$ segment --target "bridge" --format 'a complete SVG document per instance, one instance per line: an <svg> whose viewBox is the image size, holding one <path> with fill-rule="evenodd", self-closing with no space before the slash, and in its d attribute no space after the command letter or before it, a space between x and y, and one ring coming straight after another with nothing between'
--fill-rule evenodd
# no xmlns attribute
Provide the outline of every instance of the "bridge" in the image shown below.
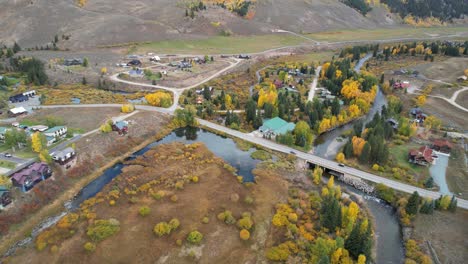
<svg viewBox="0 0 468 264"><path fill-rule="evenodd" d="M294 153L299 158L303 159L312 164L347 175L353 176L375 183L381 183L393 189L411 194L416 191L422 196L428 198L435 199L439 198L441 193L427 190L414 186L389 179L350 167L341 167L337 162L325 159L309 153L302 152L284 145L280 145L275 142L238 131L201 119L197 119L200 125L241 139L261 146L269 149L288 154ZM463 199L457 198L457 206L464 209L468 209L468 201Z"/></svg>

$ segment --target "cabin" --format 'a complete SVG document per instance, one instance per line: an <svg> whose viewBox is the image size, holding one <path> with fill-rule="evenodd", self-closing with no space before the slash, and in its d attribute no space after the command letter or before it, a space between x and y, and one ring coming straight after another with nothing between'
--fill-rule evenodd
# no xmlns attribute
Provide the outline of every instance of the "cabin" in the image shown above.
<svg viewBox="0 0 468 264"><path fill-rule="evenodd" d="M389 123L392 127L394 129L398 129L399 125L399 122L393 118L390 118L386 120L388 124Z"/></svg>
<svg viewBox="0 0 468 264"><path fill-rule="evenodd" d="M33 97L36 95L36 91L34 90L30 90L32 91L29 91L22 93L24 96Z"/></svg>
<svg viewBox="0 0 468 264"><path fill-rule="evenodd" d="M427 115L422 112L422 109L418 108L413 108L410 110L410 114L414 119L415 117L415 121L419 123L423 123L427 117Z"/></svg>
<svg viewBox="0 0 468 264"><path fill-rule="evenodd" d="M64 60L64 64L65 66L82 65L84 61L83 59L79 58L73 58L71 59L66 59Z"/></svg>
<svg viewBox="0 0 468 264"><path fill-rule="evenodd" d="M458 80L456 81L463 82L468 80L468 77L464 75L460 76L456 79Z"/></svg>
<svg viewBox="0 0 468 264"><path fill-rule="evenodd" d="M114 122L112 126L112 131L117 131L119 135L124 135L128 133L128 122L124 121L116 121L118 122Z"/></svg>
<svg viewBox="0 0 468 264"><path fill-rule="evenodd" d="M279 135L285 134L290 131L294 130L295 126L295 124L290 122L289 123L286 121L278 117L276 117L265 121L263 124L259 129L260 133L267 137L271 137L273 138Z"/></svg>
<svg viewBox="0 0 468 264"><path fill-rule="evenodd" d="M189 62L185 61L181 61L177 66L179 69L183 69L192 68L192 64Z"/></svg>
<svg viewBox="0 0 468 264"><path fill-rule="evenodd" d="M14 95L9 97L9 101L12 103L15 103L27 101L29 100L29 96L25 95L23 93L21 94Z"/></svg>
<svg viewBox="0 0 468 264"><path fill-rule="evenodd" d="M409 87L410 85L409 81L397 81L393 84L393 88L396 89L405 89Z"/></svg>
<svg viewBox="0 0 468 264"><path fill-rule="evenodd" d="M46 163L43 162L39 163L37 162L17 172L12 175L11 180L14 186L20 188L24 192L26 192L33 188L36 184L48 178L52 175L52 171Z"/></svg>
<svg viewBox="0 0 468 264"><path fill-rule="evenodd" d="M0 208L4 208L12 202L10 191L7 187L4 186L0 186Z"/></svg>
<svg viewBox="0 0 468 264"><path fill-rule="evenodd" d="M241 54L237 57L240 59L249 59L252 57L250 55L242 54Z"/></svg>
<svg viewBox="0 0 468 264"><path fill-rule="evenodd" d="M134 59L127 63L127 66L140 66L142 64L140 60Z"/></svg>
<svg viewBox="0 0 468 264"><path fill-rule="evenodd" d="M437 156L433 154L433 150L426 146L423 146L416 150L413 150L415 149L409 151L408 157L408 161L411 163L423 166L428 166L433 163L435 159Z"/></svg>
<svg viewBox="0 0 468 264"><path fill-rule="evenodd" d="M74 149L70 147L68 147L64 149L59 151L53 152L51 155L52 159L57 163L61 165L65 165L70 161L76 156L76 153Z"/></svg>
<svg viewBox="0 0 468 264"><path fill-rule="evenodd" d="M445 153L450 153L452 148L453 148L453 144L447 140L437 139L438 140L434 140L432 144L432 148L433 150Z"/></svg>
<svg viewBox="0 0 468 264"><path fill-rule="evenodd" d="M16 117L27 113L27 110L23 107L17 107L12 109L11 108L8 112L8 115L11 117Z"/></svg>

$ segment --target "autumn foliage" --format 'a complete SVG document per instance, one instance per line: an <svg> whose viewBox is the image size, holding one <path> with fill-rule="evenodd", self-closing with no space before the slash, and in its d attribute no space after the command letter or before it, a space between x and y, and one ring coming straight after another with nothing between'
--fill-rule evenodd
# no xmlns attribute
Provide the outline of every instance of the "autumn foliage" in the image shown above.
<svg viewBox="0 0 468 264"><path fill-rule="evenodd" d="M149 104L153 106L162 107L166 108L171 106L172 104L172 97L169 93L160 91L150 94L146 95L145 98Z"/></svg>

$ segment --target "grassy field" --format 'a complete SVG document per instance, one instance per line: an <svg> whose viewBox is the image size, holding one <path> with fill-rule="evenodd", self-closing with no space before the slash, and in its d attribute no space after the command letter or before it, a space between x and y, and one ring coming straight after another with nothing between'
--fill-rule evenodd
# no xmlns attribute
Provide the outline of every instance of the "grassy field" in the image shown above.
<svg viewBox="0 0 468 264"><path fill-rule="evenodd" d="M395 163L399 166L397 167L403 168L409 172L407 173L414 175L414 174L419 175L429 175L428 167L416 165L412 164L408 162L408 154L411 149L417 149L422 146L417 144L411 143L407 143L409 144L398 145L394 145L389 148L390 155Z"/></svg>
<svg viewBox="0 0 468 264"><path fill-rule="evenodd" d="M468 31L466 28L460 27L445 27L421 28L407 27L409 28L383 29L368 30L360 29L352 30L334 31L315 33L307 34L307 36L318 41L327 41L332 42L337 41L360 40L373 40L382 39L405 38L421 38L442 35L449 35Z"/></svg>
<svg viewBox="0 0 468 264"><path fill-rule="evenodd" d="M10 169L12 169L16 167L16 163L8 161L2 160L0 160L0 167Z"/></svg>
<svg viewBox="0 0 468 264"><path fill-rule="evenodd" d="M468 171L466 166L464 153L462 148L457 147L452 150L451 155L449 159L449 164L447 168L447 182L450 190L457 194L461 194L461 198L468 199Z"/></svg>
<svg viewBox="0 0 468 264"><path fill-rule="evenodd" d="M130 47L128 53L144 53L146 52L188 54L225 54L248 53L259 52L270 49L279 47L303 44L308 41L299 37L287 34L272 34L270 35L248 36L230 36L232 37L217 36L204 39L186 40L174 40L155 42L145 43Z"/></svg>

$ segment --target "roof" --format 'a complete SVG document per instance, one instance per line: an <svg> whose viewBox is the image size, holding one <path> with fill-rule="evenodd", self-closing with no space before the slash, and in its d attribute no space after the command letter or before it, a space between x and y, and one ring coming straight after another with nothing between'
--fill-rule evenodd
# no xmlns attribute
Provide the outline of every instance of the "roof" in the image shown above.
<svg viewBox="0 0 468 264"><path fill-rule="evenodd" d="M40 178L41 178L41 173L48 168L47 164L42 162L40 163L35 163L28 167L14 174L11 178L11 179L16 181L19 184L23 185L28 178L28 177L32 177L31 181L32 180L34 181Z"/></svg>
<svg viewBox="0 0 468 264"><path fill-rule="evenodd" d="M48 129L48 126L42 125L34 125L36 126L31 126L30 128L35 131L44 131Z"/></svg>
<svg viewBox="0 0 468 264"><path fill-rule="evenodd" d="M62 150L58 151L52 153L53 158L56 159L66 159L69 154L72 154L72 156L75 152L74 148L68 147Z"/></svg>
<svg viewBox="0 0 468 264"><path fill-rule="evenodd" d="M18 114L23 113L28 111L23 107L18 107L16 108L10 109L9 111L14 114Z"/></svg>
<svg viewBox="0 0 468 264"><path fill-rule="evenodd" d="M124 121L119 121L115 123L115 125L119 130L123 130L124 128L128 127L128 123Z"/></svg>
<svg viewBox="0 0 468 264"><path fill-rule="evenodd" d="M415 157L416 158L425 158L423 159L427 161L425 162L431 163L433 160L432 153L433 155L433 150L427 147L427 146L423 146L416 150L410 150L410 155Z"/></svg>
<svg viewBox="0 0 468 264"><path fill-rule="evenodd" d="M60 130L66 127L64 126L57 126L53 127L45 131L44 133L55 133L55 132Z"/></svg>
<svg viewBox="0 0 468 264"><path fill-rule="evenodd" d="M5 134L8 129L9 128L4 127L0 127L0 134Z"/></svg>
<svg viewBox="0 0 468 264"><path fill-rule="evenodd" d="M451 144L448 140L436 139L438 140L434 140L433 145L440 147L442 147L446 146L450 148L452 148L453 147L452 142Z"/></svg>
<svg viewBox="0 0 468 264"><path fill-rule="evenodd" d="M269 130L275 133L276 134L284 134L295 129L295 124L290 122L289 123L282 119L278 117L275 117L264 122L260 129L260 130L265 131Z"/></svg>

